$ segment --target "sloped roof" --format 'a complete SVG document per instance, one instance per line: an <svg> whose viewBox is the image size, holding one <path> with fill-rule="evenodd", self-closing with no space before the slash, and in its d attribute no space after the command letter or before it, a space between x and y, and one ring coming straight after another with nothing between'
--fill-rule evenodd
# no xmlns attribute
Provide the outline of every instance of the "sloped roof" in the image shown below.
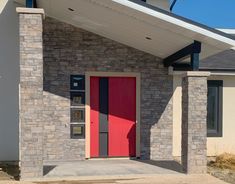
<svg viewBox="0 0 235 184"><path fill-rule="evenodd" d="M230 49L232 50L227 50L219 53L215 55L209 57L200 61L200 70L222 70L220 71L226 70L230 70L235 71L235 50L234 50Z"/></svg>

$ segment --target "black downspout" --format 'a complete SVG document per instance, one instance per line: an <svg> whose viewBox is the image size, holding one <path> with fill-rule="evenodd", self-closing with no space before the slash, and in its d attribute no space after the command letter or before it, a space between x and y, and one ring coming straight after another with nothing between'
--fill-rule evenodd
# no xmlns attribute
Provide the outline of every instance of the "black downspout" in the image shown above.
<svg viewBox="0 0 235 184"><path fill-rule="evenodd" d="M26 7L29 8L37 8L37 4L36 0L26 0Z"/></svg>
<svg viewBox="0 0 235 184"><path fill-rule="evenodd" d="M175 6L175 5L177 1L178 0L173 0L173 1L170 7L170 11L172 11L174 6Z"/></svg>
<svg viewBox="0 0 235 184"><path fill-rule="evenodd" d="M37 8L37 0L34 0L34 8Z"/></svg>

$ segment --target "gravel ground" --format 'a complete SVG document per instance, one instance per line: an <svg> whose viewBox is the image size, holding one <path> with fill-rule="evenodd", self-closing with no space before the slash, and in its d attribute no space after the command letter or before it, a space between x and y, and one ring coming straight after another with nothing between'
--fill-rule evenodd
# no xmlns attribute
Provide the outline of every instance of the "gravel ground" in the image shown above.
<svg viewBox="0 0 235 184"><path fill-rule="evenodd" d="M235 171L234 171L227 169L222 169L214 167L210 167L209 165L208 169L208 173L215 177L227 182L233 184L235 184Z"/></svg>

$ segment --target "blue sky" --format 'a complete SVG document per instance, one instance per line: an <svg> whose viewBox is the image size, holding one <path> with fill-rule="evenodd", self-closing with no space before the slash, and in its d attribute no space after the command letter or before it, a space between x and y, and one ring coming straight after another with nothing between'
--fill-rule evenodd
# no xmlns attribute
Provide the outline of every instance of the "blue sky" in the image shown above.
<svg viewBox="0 0 235 184"><path fill-rule="evenodd" d="M207 25L216 28L235 28L235 0L177 0L177 2L173 10L174 13L188 18Z"/></svg>

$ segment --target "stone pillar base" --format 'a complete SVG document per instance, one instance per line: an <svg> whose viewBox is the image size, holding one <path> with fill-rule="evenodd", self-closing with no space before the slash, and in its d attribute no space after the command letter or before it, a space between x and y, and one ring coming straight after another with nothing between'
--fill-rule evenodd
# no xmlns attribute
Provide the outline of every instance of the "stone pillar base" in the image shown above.
<svg viewBox="0 0 235 184"><path fill-rule="evenodd" d="M183 78L182 85L182 162L183 170L188 174L205 174L207 171L207 77L211 74L208 72L187 72Z"/></svg>

